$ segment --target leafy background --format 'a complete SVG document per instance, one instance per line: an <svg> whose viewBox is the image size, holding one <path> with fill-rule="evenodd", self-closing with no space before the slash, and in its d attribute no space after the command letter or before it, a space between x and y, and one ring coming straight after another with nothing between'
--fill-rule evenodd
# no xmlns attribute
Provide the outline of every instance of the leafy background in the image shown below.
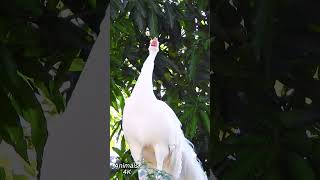
<svg viewBox="0 0 320 180"><path fill-rule="evenodd" d="M195 146L195 150L203 164L204 168L208 171L207 163L208 155L208 144L210 129L210 96L209 92L210 86L209 80L210 76L209 43L210 45L209 22L209 0L188 1L176 0L171 1L167 0L111 0L111 44L110 55L111 59L110 92L111 101L110 110L111 119L110 122L110 140L111 162L116 162L133 163L131 155L122 133L121 124L122 113L124 105L124 100L130 95L132 90L139 75L139 72L148 54L149 40L153 37L158 37L161 45L155 63L155 67L153 77L154 91L156 96L167 103L175 112L182 123L183 129L185 136L193 142ZM124 179L123 171L113 168L111 178L114 179ZM136 178L135 175L130 178Z"/></svg>
<svg viewBox="0 0 320 180"><path fill-rule="evenodd" d="M213 114L210 153L210 165L218 179L225 180L277 179L314 180L320 178L320 100L320 88L319 75L320 55L319 46L320 30L319 1L279 0L214 0L213 5L212 22L211 26L213 31L213 59L211 66L213 71L212 80L212 108Z"/></svg>
<svg viewBox="0 0 320 180"><path fill-rule="evenodd" d="M51 117L63 112L88 56L99 30L100 23L104 16L108 1L100 2L93 0L81 0L77 1L65 0L49 0L45 1L33 0L26 1L22 0L4 0L1 5L0 28L0 111L0 179L17 180L33 179L39 177L44 147L48 136L47 121ZM8 155L10 148L15 150L11 154L11 160ZM22 167L22 171L16 169L16 167Z"/></svg>

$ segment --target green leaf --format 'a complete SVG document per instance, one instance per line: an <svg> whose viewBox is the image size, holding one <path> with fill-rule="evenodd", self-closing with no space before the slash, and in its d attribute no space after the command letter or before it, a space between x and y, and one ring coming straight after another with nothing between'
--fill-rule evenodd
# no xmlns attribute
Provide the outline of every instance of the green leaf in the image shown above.
<svg viewBox="0 0 320 180"><path fill-rule="evenodd" d="M123 96L122 97L122 93L120 97L119 96L120 100L119 98L120 103L119 103L121 110L122 112L125 105L125 100Z"/></svg>
<svg viewBox="0 0 320 180"><path fill-rule="evenodd" d="M122 160L126 161L127 163L129 158L130 161L131 153L130 155L130 150L126 150L128 151L125 151L124 156L123 154Z"/></svg>
<svg viewBox="0 0 320 180"><path fill-rule="evenodd" d="M171 68L176 72L180 74L184 73L179 69L179 68L176 63L177 62L175 62L171 59L169 59L169 57L161 53L159 53L157 57L157 59L159 59L161 61L165 62L166 66L169 68Z"/></svg>
<svg viewBox="0 0 320 180"><path fill-rule="evenodd" d="M9 49L1 46L0 51L3 57L1 66L0 67L0 82L6 87L4 87L11 95L11 100L17 112L27 121L31 124L31 135L32 143L35 147L37 155L37 169L39 172L42 164L42 158L45 144L48 136L46 119L45 118L41 106L36 97L32 89L26 81L22 77L17 74L17 67L10 53ZM40 176L40 172L38 175Z"/></svg>
<svg viewBox="0 0 320 180"><path fill-rule="evenodd" d="M201 110L200 113L200 114L203 124L204 125L208 132L209 134L210 132L210 120L209 116L207 112Z"/></svg>
<svg viewBox="0 0 320 180"><path fill-rule="evenodd" d="M188 125L187 132L189 135L190 139L193 139L195 137L197 129L197 123L199 118L198 117L195 113L194 113L191 119L191 121Z"/></svg>
<svg viewBox="0 0 320 180"><path fill-rule="evenodd" d="M112 10L113 9L116 11L120 10L120 12L123 12L124 9L123 8L121 1L117 0L111 0L110 4L111 3Z"/></svg>
<svg viewBox="0 0 320 180"><path fill-rule="evenodd" d="M115 147L112 147L113 150L121 157L122 157L123 152L119 149Z"/></svg>
<svg viewBox="0 0 320 180"><path fill-rule="evenodd" d="M173 29L173 28L175 24L175 13L174 13L172 8L173 4L170 4L168 0L165 4L166 14L167 18L168 16L168 21L171 29Z"/></svg>
<svg viewBox="0 0 320 180"><path fill-rule="evenodd" d="M125 137L123 136L122 135L121 144L121 151L124 152L126 147Z"/></svg>
<svg viewBox="0 0 320 180"><path fill-rule="evenodd" d="M2 115L0 122L0 137L9 144L12 145L15 150L25 161L29 163L29 161L27 153L27 145L26 141L24 137L23 129L20 124L19 117L11 104L10 100L4 92L0 89L0 104L2 108L0 111Z"/></svg>
<svg viewBox="0 0 320 180"><path fill-rule="evenodd" d="M158 20L157 16L155 12L151 10L149 13L148 24L150 32L150 36L153 37L158 37L159 33L158 35Z"/></svg>
<svg viewBox="0 0 320 180"><path fill-rule="evenodd" d="M291 175L294 180L315 180L315 175L307 159L305 159L296 153L289 153L288 156L288 164Z"/></svg>
<svg viewBox="0 0 320 180"><path fill-rule="evenodd" d="M208 5L209 1L207 0L198 0L197 4L198 2L198 6L200 10L204 10L208 8Z"/></svg>
<svg viewBox="0 0 320 180"><path fill-rule="evenodd" d="M193 114L193 112L192 108L185 108L184 107L185 111L179 118L182 123L187 124L188 122L191 118ZM169 96L167 101L170 106L171 101L173 101L173 97L175 96Z"/></svg>
<svg viewBox="0 0 320 180"><path fill-rule="evenodd" d="M192 82L194 80L197 70L198 63L199 59L199 55L197 51L196 53L196 47L194 47L191 53L190 59L189 62L189 78Z"/></svg>
<svg viewBox="0 0 320 180"><path fill-rule="evenodd" d="M0 167L0 180L6 180L6 173L4 168L2 167Z"/></svg>
<svg viewBox="0 0 320 180"><path fill-rule="evenodd" d="M29 177L24 175L13 175L13 180L29 180Z"/></svg>
<svg viewBox="0 0 320 180"><path fill-rule="evenodd" d="M114 124L115 128L113 130L111 135L110 136L110 142L111 140L114 136L116 132L117 132L120 127L121 121L119 121L115 122L115 126Z"/></svg>
<svg viewBox="0 0 320 180"><path fill-rule="evenodd" d="M142 1L138 0L135 2L135 7L136 7L135 11L139 12L139 14L140 12L143 18L147 18L147 13L145 7L144 5L143 7Z"/></svg>
<svg viewBox="0 0 320 180"><path fill-rule="evenodd" d="M70 66L69 71L75 72L78 71L82 71L85 65L85 63L82 58L75 58L72 62L72 64Z"/></svg>
<svg viewBox="0 0 320 180"><path fill-rule="evenodd" d="M52 11L53 11L57 10L57 6L60 0L51 0L47 1L47 8Z"/></svg>
<svg viewBox="0 0 320 180"><path fill-rule="evenodd" d="M144 32L145 30L145 22L141 14L141 12L140 12L136 10L136 11L133 12L133 15L134 21L138 28L140 32Z"/></svg>
<svg viewBox="0 0 320 180"><path fill-rule="evenodd" d="M51 105L55 107L56 108L52 111L56 111L56 113L60 113L64 111L66 104L64 97L63 97L58 88L57 82L50 80L49 83L50 85L43 83L45 82L39 81L35 81L35 85L42 93L43 94L46 101L48 105ZM52 85L50 86L52 87L49 91L48 86Z"/></svg>
<svg viewBox="0 0 320 180"><path fill-rule="evenodd" d="M158 3L155 1L146 1L147 4L149 8L149 10L153 11L158 15L160 16L162 13L159 6L158 7Z"/></svg>
<svg viewBox="0 0 320 180"><path fill-rule="evenodd" d="M33 160L29 163L31 164L24 164L24 169L26 173L27 174L34 177L37 175L36 165L37 167L36 161Z"/></svg>

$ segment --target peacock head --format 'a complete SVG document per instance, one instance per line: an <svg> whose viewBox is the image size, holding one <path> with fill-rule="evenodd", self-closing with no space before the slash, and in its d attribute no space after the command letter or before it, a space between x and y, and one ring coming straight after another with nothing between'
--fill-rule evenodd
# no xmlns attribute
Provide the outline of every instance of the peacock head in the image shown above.
<svg viewBox="0 0 320 180"><path fill-rule="evenodd" d="M150 44L148 49L150 54L153 53L153 54L157 54L159 51L159 42L157 38L153 38L155 39L150 40Z"/></svg>

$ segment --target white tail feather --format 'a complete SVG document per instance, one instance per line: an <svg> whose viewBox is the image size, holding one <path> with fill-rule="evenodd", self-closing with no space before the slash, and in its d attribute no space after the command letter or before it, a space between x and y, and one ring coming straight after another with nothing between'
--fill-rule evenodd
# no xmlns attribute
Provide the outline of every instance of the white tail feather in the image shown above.
<svg viewBox="0 0 320 180"><path fill-rule="evenodd" d="M174 179L178 179L181 173L182 167L182 158L183 146L182 142L184 138L182 130L180 129L179 135L175 138L175 144L173 148L172 148L171 163L172 170L171 173L173 175Z"/></svg>
<svg viewBox="0 0 320 180"><path fill-rule="evenodd" d="M182 141L182 149L183 147L182 156L182 168L180 176L178 179L179 180L196 180L194 179L201 180L206 180L208 179L206 174L203 169L201 163L198 159L196 154L194 151L192 143L188 140L184 138L184 141Z"/></svg>

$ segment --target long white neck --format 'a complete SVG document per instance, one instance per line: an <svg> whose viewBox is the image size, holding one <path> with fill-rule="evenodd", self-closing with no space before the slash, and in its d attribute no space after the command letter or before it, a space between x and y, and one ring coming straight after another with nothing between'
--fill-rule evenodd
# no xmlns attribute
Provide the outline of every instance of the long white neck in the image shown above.
<svg viewBox="0 0 320 180"><path fill-rule="evenodd" d="M154 67L154 61L157 54L158 53L150 52L149 55L145 61L141 70L141 72L136 83L132 93L131 96L131 97L135 97L140 96L144 98L156 98L153 92L153 84L152 79Z"/></svg>

